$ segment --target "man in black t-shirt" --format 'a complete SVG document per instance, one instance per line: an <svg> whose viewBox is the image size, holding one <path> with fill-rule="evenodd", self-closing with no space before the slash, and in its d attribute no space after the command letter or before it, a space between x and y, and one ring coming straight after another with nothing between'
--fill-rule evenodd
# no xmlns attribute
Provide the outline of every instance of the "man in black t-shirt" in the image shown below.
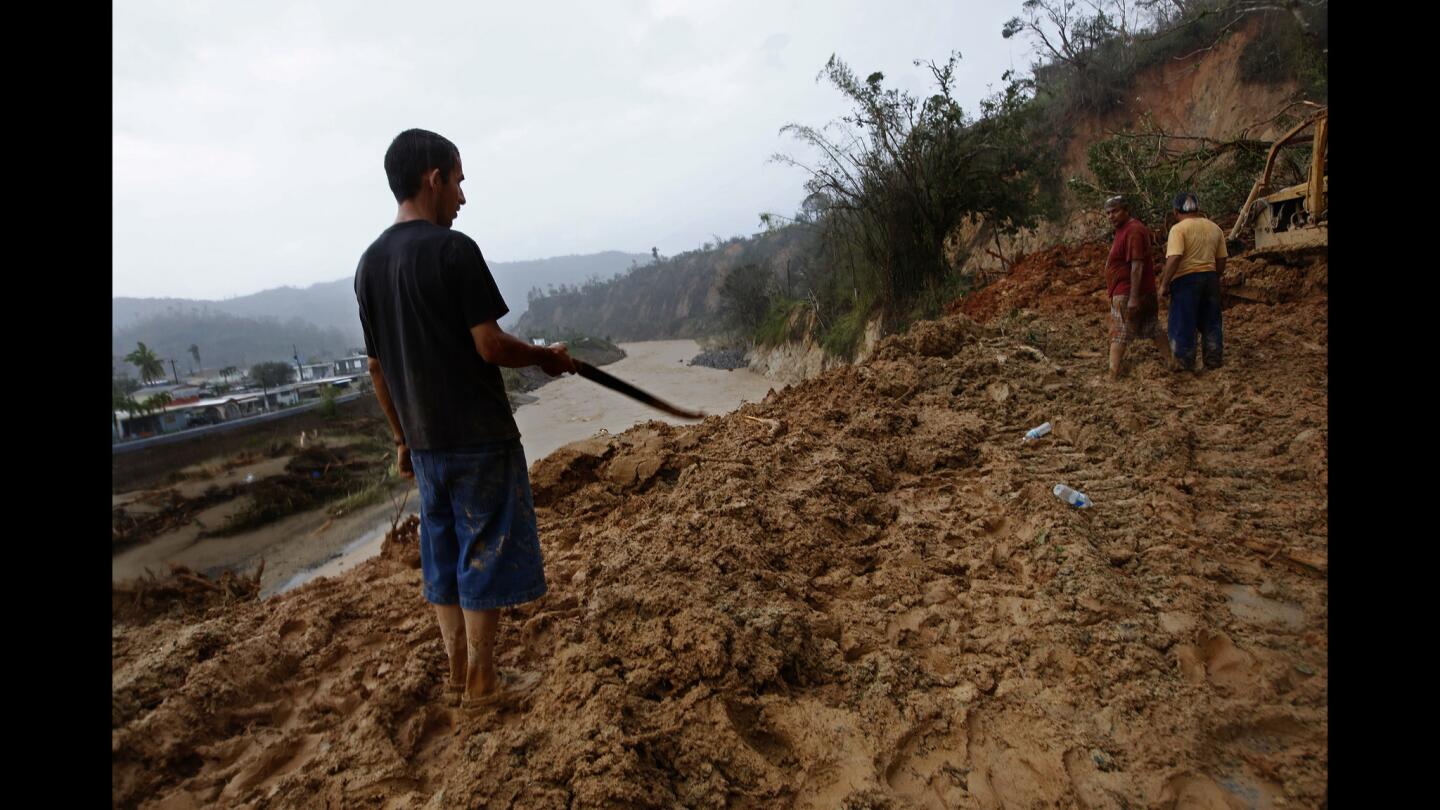
<svg viewBox="0 0 1440 810"><path fill-rule="evenodd" d="M563 346L535 347L502 331L496 321L509 311L474 240L450 228L464 202L462 164L455 144L434 133L412 128L395 137L383 160L389 183L399 205L396 221L365 250L356 272L355 287L371 379L396 440L398 470L416 479L420 490L421 552L425 599L434 604L450 665L449 693L467 708L489 704L501 697L501 683L493 663L498 609L537 599L547 591L526 463L499 368L538 365L551 376L578 370Z"/></svg>

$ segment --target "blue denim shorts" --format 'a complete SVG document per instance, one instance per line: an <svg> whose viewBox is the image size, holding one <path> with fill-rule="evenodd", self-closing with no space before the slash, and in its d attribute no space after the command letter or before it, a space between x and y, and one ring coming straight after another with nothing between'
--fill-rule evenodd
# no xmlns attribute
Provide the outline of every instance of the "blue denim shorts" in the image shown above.
<svg viewBox="0 0 1440 810"><path fill-rule="evenodd" d="M462 609L477 611L513 606L539 598L547 591L526 462L520 440L514 439L454 450L434 451L411 450L411 459L420 493L420 546L425 600L440 605L459 604Z"/></svg>

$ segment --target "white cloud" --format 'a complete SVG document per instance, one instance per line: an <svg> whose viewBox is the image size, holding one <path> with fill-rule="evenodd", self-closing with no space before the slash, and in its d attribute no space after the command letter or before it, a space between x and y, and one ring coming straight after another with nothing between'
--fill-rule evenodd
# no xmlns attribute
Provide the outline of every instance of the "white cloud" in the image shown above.
<svg viewBox="0 0 1440 810"><path fill-rule="evenodd" d="M952 48L963 51L958 92L968 109L1009 64L1009 50L998 29L1013 9L982 3L923 0L900 8L852 0L801 2L654 0L569 4L450 3L397 14L394 5L371 2L196 4L179 0L130 0L114 7L113 276L115 294L222 297L286 283L301 286L349 274L360 251L393 218L393 206L380 163L393 134L414 125L434 129L455 140L466 159L468 203L458 223L496 261L614 249L680 252L719 234L754 232L760 210L793 211L805 194L797 171L766 162L771 153L796 148L776 133L789 121L820 125L845 110L844 99L814 77L832 52L864 74L880 68L895 82L921 89L924 81L911 59L943 59Z"/></svg>

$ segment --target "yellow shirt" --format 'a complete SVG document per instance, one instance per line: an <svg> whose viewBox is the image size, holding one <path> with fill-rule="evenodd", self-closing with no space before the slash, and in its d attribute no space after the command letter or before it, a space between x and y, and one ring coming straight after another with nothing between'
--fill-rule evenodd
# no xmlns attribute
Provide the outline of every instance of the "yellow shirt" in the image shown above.
<svg viewBox="0 0 1440 810"><path fill-rule="evenodd" d="M1203 217L1194 217L1181 220L1171 228L1168 239L1166 257L1181 256L1180 264L1172 280L1192 273L1214 271L1216 257L1228 257L1223 231L1214 223Z"/></svg>

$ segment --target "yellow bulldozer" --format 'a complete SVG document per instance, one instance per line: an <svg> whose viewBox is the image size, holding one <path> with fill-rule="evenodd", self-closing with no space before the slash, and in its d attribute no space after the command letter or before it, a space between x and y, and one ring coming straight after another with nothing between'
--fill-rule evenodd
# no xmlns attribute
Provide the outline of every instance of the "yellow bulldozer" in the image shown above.
<svg viewBox="0 0 1440 810"><path fill-rule="evenodd" d="M1251 191L1228 238L1232 241L1238 240L1244 226L1254 223L1255 252L1277 252L1328 245L1328 107L1320 109L1274 142L1269 151L1263 172ZM1270 186L1277 159L1283 149L1300 146L1311 143L1311 157L1307 181L1272 191Z"/></svg>

